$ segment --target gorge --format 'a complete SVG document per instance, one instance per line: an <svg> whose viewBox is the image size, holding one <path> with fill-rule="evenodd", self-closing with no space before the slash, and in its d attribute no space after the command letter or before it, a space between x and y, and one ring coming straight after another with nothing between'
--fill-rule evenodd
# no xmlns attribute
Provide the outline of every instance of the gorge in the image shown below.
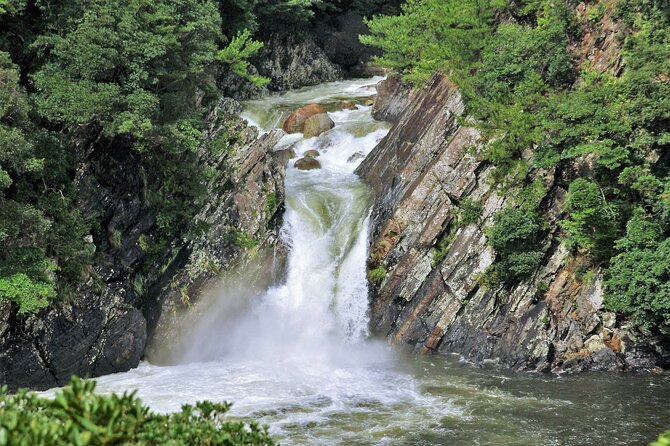
<svg viewBox="0 0 670 446"><path fill-rule="evenodd" d="M0 444L233 444L530 445L633 444L661 446L669 441L670 339L670 11L661 0L526 1L232 0L105 0L52 2L0 0Z"/></svg>

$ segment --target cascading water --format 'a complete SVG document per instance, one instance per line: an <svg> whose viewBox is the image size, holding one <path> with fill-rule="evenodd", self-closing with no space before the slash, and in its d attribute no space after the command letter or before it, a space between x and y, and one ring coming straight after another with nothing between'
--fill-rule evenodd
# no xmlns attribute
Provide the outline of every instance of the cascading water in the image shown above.
<svg viewBox="0 0 670 446"><path fill-rule="evenodd" d="M670 380L662 377L627 377L583 375L558 379L546 376L509 374L503 371L476 369L453 358L405 358L391 351L385 343L367 340L367 287L365 270L370 192L353 173L358 163L388 131L388 125L372 120L369 106L329 113L337 127L317 138L303 139L301 135L288 135L278 144L283 147L293 145L298 156L311 148L320 151L321 170L302 172L289 165L286 181L286 213L282 235L290 250L287 274L284 283L257 297L238 286L223 287L185 340L189 345L179 365L166 367L144 363L133 371L97 379L102 392L137 390L144 401L157 411L170 411L202 399L233 402L232 416L251 417L270 426L270 433L283 444L344 444L433 445L512 444L516 445L641 444L670 424L656 408L665 406L658 390L670 389ZM309 103L331 104L347 99L372 95L377 79L333 83L247 103L244 116L264 131L280 126L285 112Z"/></svg>

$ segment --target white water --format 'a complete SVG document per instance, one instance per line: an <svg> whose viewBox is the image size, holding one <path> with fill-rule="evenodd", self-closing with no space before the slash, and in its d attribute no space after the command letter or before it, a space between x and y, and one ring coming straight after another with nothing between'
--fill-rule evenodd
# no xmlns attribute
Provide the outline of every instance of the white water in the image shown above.
<svg viewBox="0 0 670 446"><path fill-rule="evenodd" d="M286 282L257 297L248 309L234 318L224 314L235 294L229 289L220 296L220 309L215 305L191 336L192 346L184 355L181 366L160 367L145 363L130 372L99 378L99 389L106 392L138 389L143 400L158 411L175 411L184 403L205 399L234 402L232 415L255 417L270 425L270 431L285 444L336 444L348 437L350 442L390 442L399 426L411 429L434 418L427 412L456 413L450 404L422 395L412 376L397 369L395 360L385 343L368 342L368 306L366 271L368 219L371 193L353 173L362 158L387 134L389 125L372 120L370 107L331 112L336 128L319 137L305 140L299 135L286 136L277 147L293 145L298 156L310 149L319 149L322 170L298 171L290 161L286 179L286 212L282 236L290 248ZM286 111L311 102L328 104L344 98L364 97L374 93L371 87L378 79L335 84L247 103L246 118L266 131L279 124ZM341 424L355 415L370 420L348 432Z"/></svg>
<svg viewBox="0 0 670 446"><path fill-rule="evenodd" d="M190 346L177 365L165 367L145 363L128 372L97 378L102 392L138 390L139 396L157 411L177 411L182 404L205 400L233 402L232 416L253 418L270 426L270 433L283 444L412 445L526 445L645 444L670 423L666 414L670 378L657 377L584 375L559 379L534 375L510 375L505 372L475 369L457 361L440 358L403 358L393 353L385 343L368 340L365 268L370 192L352 173L360 160L348 161L354 153L367 154L389 129L387 125L372 120L369 107L332 113L337 127L318 138L302 140L300 135L285 136L279 146L295 145L298 155L313 147L321 152L322 170L302 172L289 167L286 181L287 203L283 236L291 248L285 283L259 295L249 297L251 287L225 286L199 314L205 314L185 336ZM279 125L285 112L311 102L331 103L372 94L371 80L333 83L245 104L247 117L266 131Z"/></svg>

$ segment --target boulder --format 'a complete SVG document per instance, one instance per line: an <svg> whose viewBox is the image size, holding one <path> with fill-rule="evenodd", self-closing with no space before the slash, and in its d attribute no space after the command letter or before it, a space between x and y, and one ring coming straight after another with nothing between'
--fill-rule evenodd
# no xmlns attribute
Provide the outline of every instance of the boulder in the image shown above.
<svg viewBox="0 0 670 446"><path fill-rule="evenodd" d="M297 169L302 170L311 170L320 169L321 165L319 161L314 158L308 157L304 157L297 160L294 165Z"/></svg>
<svg viewBox="0 0 670 446"><path fill-rule="evenodd" d="M305 120L303 128L303 133L305 138L315 137L333 128L335 124L331 118L329 117L327 113L320 113L312 116Z"/></svg>
<svg viewBox="0 0 670 446"><path fill-rule="evenodd" d="M296 153L294 149L292 148L286 148L288 149L279 150L274 152L274 153L277 158L279 163L283 166L287 166L289 161L294 158L296 157Z"/></svg>
<svg viewBox="0 0 670 446"><path fill-rule="evenodd" d="M361 105L366 106L373 106L375 102L376 98L376 94L375 96L372 96L364 98L360 100Z"/></svg>
<svg viewBox="0 0 670 446"><path fill-rule="evenodd" d="M414 97L411 87L402 82L398 77L389 77L376 85L377 95L374 102L372 114L374 119L382 121L386 121L395 123L399 121L403 113L408 107Z"/></svg>
<svg viewBox="0 0 670 446"><path fill-rule="evenodd" d="M290 134L302 132L306 120L314 115L325 114L326 110L319 104L310 104L296 110L287 118L282 127L285 132Z"/></svg>
<svg viewBox="0 0 670 446"><path fill-rule="evenodd" d="M303 155L304 157L309 158L316 158L320 156L320 152L316 151L318 150L310 149L312 150L307 150Z"/></svg>
<svg viewBox="0 0 670 446"><path fill-rule="evenodd" d="M358 151L353 154L347 159L347 162L351 163L365 158L365 156L362 152Z"/></svg>
<svg viewBox="0 0 670 446"><path fill-rule="evenodd" d="M357 110L358 108L356 104L352 101L341 101L339 104L339 108L343 110Z"/></svg>

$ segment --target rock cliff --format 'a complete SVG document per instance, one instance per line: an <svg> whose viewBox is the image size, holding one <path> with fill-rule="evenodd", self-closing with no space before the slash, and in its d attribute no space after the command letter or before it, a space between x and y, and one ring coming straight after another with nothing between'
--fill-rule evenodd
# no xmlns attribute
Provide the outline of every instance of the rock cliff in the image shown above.
<svg viewBox="0 0 670 446"><path fill-rule="evenodd" d="M201 165L212 173L207 187L209 200L194 222L187 240L176 238L152 258L149 250L157 230L157 215L144 206L143 172L136 153L130 150L92 147L80 164L77 173L77 186L80 192L80 208L88 215L97 215L101 224L100 236L90 237L92 246L105 246L104 233L115 239L111 248L101 252L102 257L89 272L89 278L66 300L59 301L40 313L21 315L9 303L0 307L0 382L13 389L20 387L42 389L65 384L72 374L87 377L124 371L137 366L154 331L189 305L221 270L243 265L259 250L273 254L277 249L277 258L281 260L281 249L277 248L277 232L282 216L284 166L280 154L271 152L280 135L272 133L259 137L255 128L250 128L236 116L240 106L224 98L208 117L208 139L213 140L224 128L235 133L236 142L218 154L201 148ZM261 269L258 274L264 277L272 277Z"/></svg>
<svg viewBox="0 0 670 446"><path fill-rule="evenodd" d="M419 352L456 353L476 362L493 360L513 369L547 371L578 370L629 370L667 368L670 350L667 341L637 329L602 308L603 285L601 274L586 279L577 274L578 262L560 241L558 222L564 218L565 191L557 179L585 166L572 166L566 171L529 171L529 178L541 180L547 191L542 200L541 210L550 227L547 237L547 254L530 279L510 286L482 284L482 274L495 260L495 254L487 244L485 228L491 225L496 212L514 204L510 193L500 194L488 179L494 167L478 159L476 150L481 139L476 129L462 125L464 106L457 88L445 77L435 76L409 103L388 135L362 163L357 172L376 192L376 200L373 206L369 266L375 269L371 286L371 328L374 333ZM484 210L478 222L459 226L457 216L464 199L480 201ZM397 85L382 85L379 91L398 91Z"/></svg>

